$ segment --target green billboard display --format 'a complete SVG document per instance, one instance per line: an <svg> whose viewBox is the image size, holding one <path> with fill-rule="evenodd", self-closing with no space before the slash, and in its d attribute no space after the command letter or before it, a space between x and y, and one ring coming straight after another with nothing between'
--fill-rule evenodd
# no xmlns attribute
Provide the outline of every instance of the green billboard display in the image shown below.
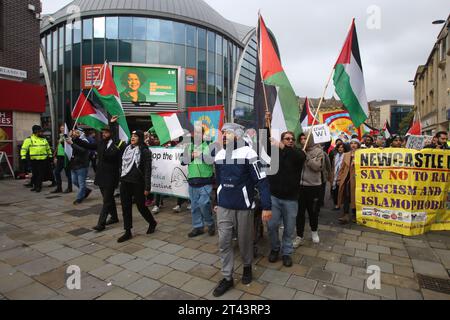
<svg viewBox="0 0 450 320"><path fill-rule="evenodd" d="M178 103L178 68L173 68L138 66L113 65L113 77L123 104L167 103L174 104Z"/></svg>

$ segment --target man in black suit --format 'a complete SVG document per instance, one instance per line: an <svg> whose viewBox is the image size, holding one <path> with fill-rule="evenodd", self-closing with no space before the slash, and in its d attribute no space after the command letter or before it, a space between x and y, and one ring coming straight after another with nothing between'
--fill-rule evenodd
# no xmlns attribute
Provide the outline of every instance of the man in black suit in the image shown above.
<svg viewBox="0 0 450 320"><path fill-rule="evenodd" d="M103 198L103 205L97 225L93 229L99 232L104 231L107 225L115 224L119 222L115 200L114 196L114 192L118 185L120 176L121 159L124 143L119 141L118 134L117 120L114 116L111 120L110 126L103 129L102 132L102 140L98 143L88 143L81 140L77 142L83 147L90 150L96 150L98 159L97 170L94 183L99 187ZM107 221L108 215L112 217Z"/></svg>

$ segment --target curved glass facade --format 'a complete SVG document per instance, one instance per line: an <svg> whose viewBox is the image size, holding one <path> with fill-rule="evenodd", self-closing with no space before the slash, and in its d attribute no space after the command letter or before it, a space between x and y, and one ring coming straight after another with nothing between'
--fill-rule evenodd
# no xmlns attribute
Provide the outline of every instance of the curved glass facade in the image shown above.
<svg viewBox="0 0 450 320"><path fill-rule="evenodd" d="M256 117L254 105L255 77L256 79L258 53L257 52L257 44L256 33L249 41L241 58L239 71L238 70L236 91L233 112L233 116L234 122L238 123L248 128L256 128Z"/></svg>
<svg viewBox="0 0 450 320"><path fill-rule="evenodd" d="M81 66L101 64L105 61L179 66L197 71L197 92L186 92L186 107L224 104L229 115L237 66L242 50L240 46L217 32L199 26L163 19L132 16L97 16L55 26L41 35L41 41L50 73L52 90L54 95L57 122L62 122L64 115L75 103L81 91Z"/></svg>

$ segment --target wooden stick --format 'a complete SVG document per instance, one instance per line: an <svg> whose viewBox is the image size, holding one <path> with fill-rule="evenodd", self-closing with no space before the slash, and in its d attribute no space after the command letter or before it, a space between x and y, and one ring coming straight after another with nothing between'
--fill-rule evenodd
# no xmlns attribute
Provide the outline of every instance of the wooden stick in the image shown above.
<svg viewBox="0 0 450 320"><path fill-rule="evenodd" d="M89 97L93 90L95 83L99 78L101 75L104 68L105 64L103 64L97 77L93 82L90 90L89 91L87 96L83 104L81 109L78 114L76 120L72 129L72 131L73 131L78 123L79 119Z"/></svg>
<svg viewBox="0 0 450 320"><path fill-rule="evenodd" d="M325 97L326 92L331 81L334 71L334 66L331 72L325 87L321 98L317 109L313 120L313 123L310 130L304 147L304 151L306 151L306 148L311 137L313 128L316 122L317 117L319 113L321 106Z"/></svg>

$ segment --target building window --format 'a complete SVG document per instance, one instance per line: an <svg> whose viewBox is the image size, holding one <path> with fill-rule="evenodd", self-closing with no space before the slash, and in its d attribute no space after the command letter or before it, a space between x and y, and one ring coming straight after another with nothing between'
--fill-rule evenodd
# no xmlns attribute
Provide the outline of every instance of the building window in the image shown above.
<svg viewBox="0 0 450 320"><path fill-rule="evenodd" d="M159 41L160 27L160 20L156 19L147 19L147 40L155 41Z"/></svg>
<svg viewBox="0 0 450 320"><path fill-rule="evenodd" d="M189 25L187 25L186 30L186 45L192 47L197 47L197 31L196 27Z"/></svg>
<svg viewBox="0 0 450 320"><path fill-rule="evenodd" d="M105 36L105 18L103 17L96 17L98 18L94 18L94 38L103 39Z"/></svg>
<svg viewBox="0 0 450 320"><path fill-rule="evenodd" d="M174 41L174 28L173 23L172 21L164 20L160 20L160 41L169 43L173 43Z"/></svg>
<svg viewBox="0 0 450 320"><path fill-rule="evenodd" d="M147 34L147 22L145 18L133 18L133 39L138 40L146 40Z"/></svg>
<svg viewBox="0 0 450 320"><path fill-rule="evenodd" d="M119 17L119 39L124 40L129 40L133 38L133 19L130 17Z"/></svg>
<svg viewBox="0 0 450 320"><path fill-rule="evenodd" d="M206 30L199 28L198 29L198 48L206 50Z"/></svg>
<svg viewBox="0 0 450 320"><path fill-rule="evenodd" d="M106 38L109 39L118 39L118 21L119 21L118 17L107 17L106 20Z"/></svg>
<svg viewBox="0 0 450 320"><path fill-rule="evenodd" d="M186 43L186 25L181 23L173 23L174 37L174 42L175 44L179 44L184 46Z"/></svg>

